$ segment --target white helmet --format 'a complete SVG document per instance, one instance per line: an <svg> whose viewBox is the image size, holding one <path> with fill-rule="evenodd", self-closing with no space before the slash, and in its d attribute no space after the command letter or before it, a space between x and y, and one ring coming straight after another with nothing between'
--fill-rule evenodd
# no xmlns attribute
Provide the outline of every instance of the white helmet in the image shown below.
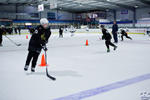
<svg viewBox="0 0 150 100"><path fill-rule="evenodd" d="M42 18L41 17L40 22L41 25L48 24L50 22L46 19L48 18Z"/></svg>

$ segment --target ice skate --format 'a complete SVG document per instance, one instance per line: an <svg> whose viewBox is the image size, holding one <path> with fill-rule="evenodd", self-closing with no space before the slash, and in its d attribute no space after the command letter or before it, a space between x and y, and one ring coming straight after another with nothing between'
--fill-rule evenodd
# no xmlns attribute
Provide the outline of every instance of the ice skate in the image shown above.
<svg viewBox="0 0 150 100"><path fill-rule="evenodd" d="M115 51L117 48L117 46L115 46L114 49Z"/></svg>
<svg viewBox="0 0 150 100"><path fill-rule="evenodd" d="M110 52L110 49L107 49L107 52Z"/></svg>
<svg viewBox="0 0 150 100"><path fill-rule="evenodd" d="M35 72L35 68L31 68L31 72Z"/></svg>
<svg viewBox="0 0 150 100"><path fill-rule="evenodd" d="M28 65L25 65L24 70L27 71L29 67Z"/></svg>

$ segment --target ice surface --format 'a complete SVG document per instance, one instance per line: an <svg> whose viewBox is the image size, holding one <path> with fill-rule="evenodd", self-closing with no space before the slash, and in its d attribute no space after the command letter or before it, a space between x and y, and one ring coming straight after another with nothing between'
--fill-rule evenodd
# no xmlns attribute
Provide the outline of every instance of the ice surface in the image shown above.
<svg viewBox="0 0 150 100"><path fill-rule="evenodd" d="M80 92L86 90L103 86L119 81L129 79L137 76L146 74L150 72L150 65L149 61L150 57L150 37L142 35L130 35L133 39L132 41L125 38L123 42L119 41L117 50L114 52L112 47L110 53L106 53L106 48L104 44L104 41L100 40L98 34L85 34L75 34L75 36L71 37L70 34L65 34L63 38L58 38L58 34L52 34L48 44L48 49L47 56L48 54L49 73L57 79L55 82L47 78L45 74L45 69L38 66L36 68L36 72L31 74L30 69L27 73L23 70L26 58L28 51L27 51L29 39L26 39L26 35L20 35L7 36L17 43L21 43L21 46L16 46L10 42L7 38L3 37L3 47L0 47L0 94L0 100L53 100L57 98ZM111 91L84 99L85 100L141 100L140 95L141 92L150 92L150 80L146 80L141 82ZM44 52L42 51L41 55L40 55L38 60L37 65L40 64L41 57ZM84 45L87 38L89 42L89 47Z"/></svg>

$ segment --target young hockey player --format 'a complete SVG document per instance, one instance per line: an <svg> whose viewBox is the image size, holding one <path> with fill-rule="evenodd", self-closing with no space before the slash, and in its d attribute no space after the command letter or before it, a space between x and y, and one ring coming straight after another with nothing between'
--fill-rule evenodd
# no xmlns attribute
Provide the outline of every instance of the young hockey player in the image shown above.
<svg viewBox="0 0 150 100"><path fill-rule="evenodd" d="M0 30L0 46L2 46L2 43L3 39L2 35L6 34L5 27L4 25L1 25Z"/></svg>
<svg viewBox="0 0 150 100"><path fill-rule="evenodd" d="M124 41L123 40L124 35L125 37L132 40L132 38L128 36L127 32L125 30L121 29L121 38L122 40L120 41Z"/></svg>
<svg viewBox="0 0 150 100"><path fill-rule="evenodd" d="M70 29L71 35L71 37L74 36L75 31L76 31L74 27L71 25Z"/></svg>
<svg viewBox="0 0 150 100"><path fill-rule="evenodd" d="M105 44L107 48L107 52L111 52L110 51L109 45L113 46L115 51L116 49L118 47L111 42L111 38L112 38L110 34L107 30L108 29L105 29L104 25L101 25L102 33L103 34L102 39L105 39Z"/></svg>
<svg viewBox="0 0 150 100"><path fill-rule="evenodd" d="M38 57L40 53L42 48L46 51L47 49L45 45L46 45L47 42L48 44L48 40L51 34L50 27L48 25L49 22L48 21L46 18L42 18L40 21L40 24L42 25L37 26L37 27L34 33L33 33L29 43L28 51L29 51L26 62L24 69L26 71L28 70L31 59L32 59L31 71L34 72L35 72L36 63L38 59Z"/></svg>
<svg viewBox="0 0 150 100"><path fill-rule="evenodd" d="M59 29L59 38L63 38L63 28L61 26Z"/></svg>

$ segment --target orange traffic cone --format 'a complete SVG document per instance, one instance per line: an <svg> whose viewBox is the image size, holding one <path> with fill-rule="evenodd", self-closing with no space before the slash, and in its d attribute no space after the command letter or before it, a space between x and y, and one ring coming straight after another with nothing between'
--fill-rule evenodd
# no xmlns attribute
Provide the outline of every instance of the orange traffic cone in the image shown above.
<svg viewBox="0 0 150 100"><path fill-rule="evenodd" d="M88 40L86 40L86 44L84 45L88 46L89 44L88 45Z"/></svg>
<svg viewBox="0 0 150 100"><path fill-rule="evenodd" d="M28 35L26 35L26 39L28 39Z"/></svg>
<svg viewBox="0 0 150 100"><path fill-rule="evenodd" d="M47 66L46 63L44 54L42 56L41 63L42 64L38 65L42 67Z"/></svg>

